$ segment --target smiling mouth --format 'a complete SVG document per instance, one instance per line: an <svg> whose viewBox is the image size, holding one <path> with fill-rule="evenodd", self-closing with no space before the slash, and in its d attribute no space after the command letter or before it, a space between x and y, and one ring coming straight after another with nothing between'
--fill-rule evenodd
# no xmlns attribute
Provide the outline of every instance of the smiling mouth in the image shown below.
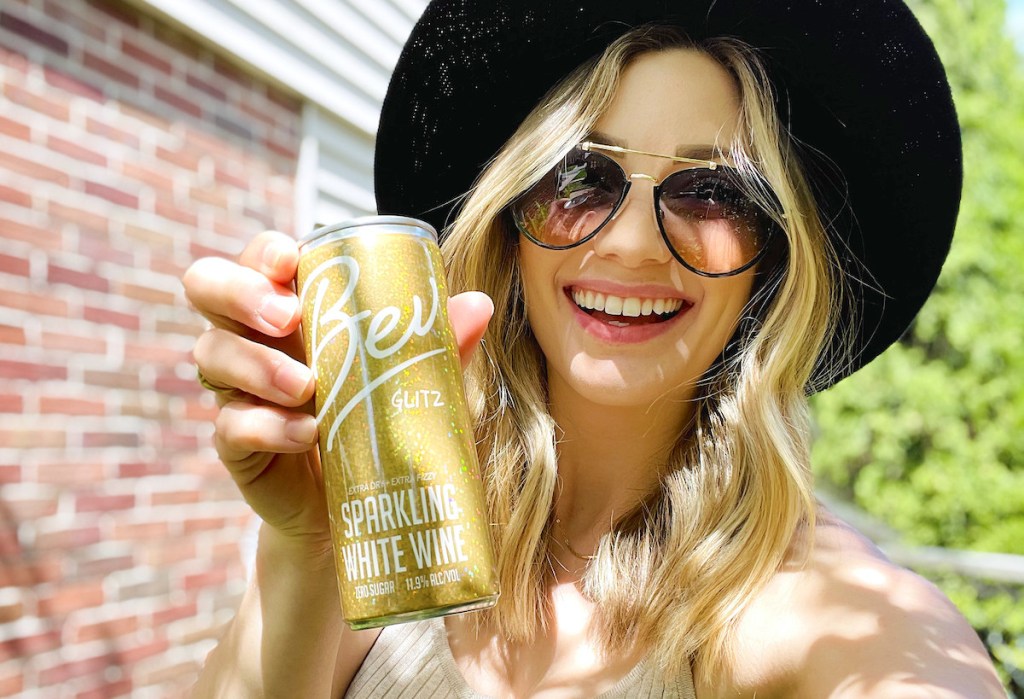
<svg viewBox="0 0 1024 699"><path fill-rule="evenodd" d="M668 298L624 297L577 288L567 288L566 293L579 309L595 319L616 327L628 327L661 323L670 320L693 304L681 298Z"/></svg>

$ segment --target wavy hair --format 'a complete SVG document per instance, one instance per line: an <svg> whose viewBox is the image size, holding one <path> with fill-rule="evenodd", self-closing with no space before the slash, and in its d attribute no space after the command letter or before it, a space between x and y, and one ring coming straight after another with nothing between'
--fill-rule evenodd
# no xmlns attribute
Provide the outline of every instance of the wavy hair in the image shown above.
<svg viewBox="0 0 1024 699"><path fill-rule="evenodd" d="M730 345L701 381L693 424L683 427L658 490L604 534L583 579L584 592L595 604L595 630L605 652L642 647L669 676L691 663L706 681L723 668L738 616L780 568L798 527L812 533L816 508L809 466L809 432L806 392L815 364L835 329L843 280L792 143L777 117L771 84L756 50L732 38L695 42L669 27L633 29L550 91L486 168L468 194L443 246L452 291L483 290L495 300L495 311L482 348L467 371L467 394L476 425L502 594L490 618L504 637L528 642L546 618L545 582L551 574L548 549L557 483L556 426L547 408L545 361L527 322L517 255L518 236L502 214L511 201L549 171L572 145L584 139L612 100L624 68L645 52L684 48L704 52L722 64L734 78L741 98L740 130L729 152L739 168L757 172L773 189L785 246L772 268L758 273L759 282Z"/></svg>

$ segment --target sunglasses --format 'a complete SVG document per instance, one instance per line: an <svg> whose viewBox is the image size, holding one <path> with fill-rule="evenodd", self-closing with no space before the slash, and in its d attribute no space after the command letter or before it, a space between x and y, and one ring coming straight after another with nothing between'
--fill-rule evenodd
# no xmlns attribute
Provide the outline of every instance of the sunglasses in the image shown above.
<svg viewBox="0 0 1024 699"><path fill-rule="evenodd" d="M510 205L510 212L517 229L535 244L548 249L568 249L583 244L598 234L620 211L634 180L645 179L653 182L653 204L661 236L674 257L689 270L706 277L721 277L739 274L756 264L765 254L776 226L769 213L746 194L755 189L770 191L765 183L728 166L709 161L650 153L584 141L568 152L556 167ZM672 173L659 182L652 176L640 173L627 174L620 165L604 152L638 154L669 159L694 166Z"/></svg>

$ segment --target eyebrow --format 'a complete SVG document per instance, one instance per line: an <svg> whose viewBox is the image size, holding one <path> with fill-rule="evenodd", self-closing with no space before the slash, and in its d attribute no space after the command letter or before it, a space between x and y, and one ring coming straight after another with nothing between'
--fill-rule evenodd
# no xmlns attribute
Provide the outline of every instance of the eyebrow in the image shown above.
<svg viewBox="0 0 1024 699"><path fill-rule="evenodd" d="M705 144L698 144L690 145L677 145L673 156L704 160L728 160L728 156L719 148L713 145ZM627 143L608 134L593 130L584 140L628 149Z"/></svg>

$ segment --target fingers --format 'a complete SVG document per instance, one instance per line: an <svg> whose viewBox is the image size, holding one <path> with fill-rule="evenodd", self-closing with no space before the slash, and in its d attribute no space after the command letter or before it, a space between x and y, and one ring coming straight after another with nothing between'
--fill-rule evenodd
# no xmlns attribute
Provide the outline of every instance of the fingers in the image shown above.
<svg viewBox="0 0 1024 699"><path fill-rule="evenodd" d="M215 325L238 331L241 325L272 337L283 337L295 331L300 319L298 299L291 287L269 278L262 272L219 258L204 258L195 262L186 272L183 279L186 294L195 309Z"/></svg>
<svg viewBox="0 0 1024 699"><path fill-rule="evenodd" d="M200 336L193 351L193 356L202 374L210 384L227 389L238 389L274 404L291 407L298 407L308 402L314 394L314 383L312 371L304 364L277 350L252 341L226 330L214 328Z"/></svg>
<svg viewBox="0 0 1024 699"><path fill-rule="evenodd" d="M449 319L453 328L459 348L461 363L465 370L486 329L494 310L493 302L485 293L472 291L455 295L449 298L448 305Z"/></svg>
<svg viewBox="0 0 1024 699"><path fill-rule="evenodd" d="M317 430L315 418L304 413L295 412L274 406L263 406L240 402L231 402L222 407L216 420L214 441L219 457L228 465L245 462L255 453L279 453L290 454L306 452L316 444Z"/></svg>
<svg viewBox="0 0 1024 699"><path fill-rule="evenodd" d="M294 239L278 231L265 231L252 240L245 248L238 259L240 264L263 274L276 283L287 286L295 279L299 257L298 244Z"/></svg>

